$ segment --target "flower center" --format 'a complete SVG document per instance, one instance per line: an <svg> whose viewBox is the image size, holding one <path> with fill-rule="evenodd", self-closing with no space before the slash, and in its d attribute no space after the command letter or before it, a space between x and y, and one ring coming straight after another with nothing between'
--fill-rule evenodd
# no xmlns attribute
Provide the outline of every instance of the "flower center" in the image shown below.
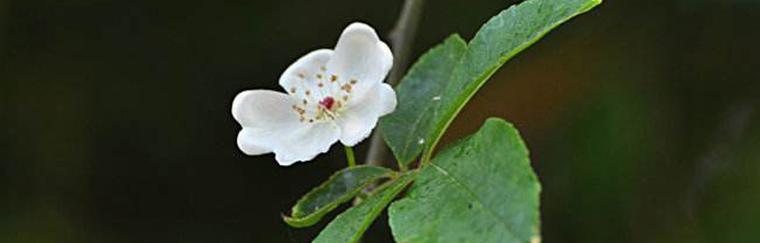
<svg viewBox="0 0 760 243"><path fill-rule="evenodd" d="M326 97L318 103L322 106L328 110L331 110L335 102L334 98L330 96Z"/></svg>
<svg viewBox="0 0 760 243"><path fill-rule="evenodd" d="M296 74L292 77L294 80L290 82L292 86L287 90L289 94L301 100L292 106L293 111L298 114L301 122L308 123L333 120L339 115L341 109L348 104L351 98L354 87L359 81L358 79L342 77L337 74L330 73L325 66L319 68L319 71L313 72L302 71Z"/></svg>

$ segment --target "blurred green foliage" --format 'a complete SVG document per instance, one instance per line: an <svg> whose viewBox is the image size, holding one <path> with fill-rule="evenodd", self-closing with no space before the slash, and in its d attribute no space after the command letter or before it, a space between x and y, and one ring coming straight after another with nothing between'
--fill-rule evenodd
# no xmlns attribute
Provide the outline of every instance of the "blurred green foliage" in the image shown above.
<svg viewBox="0 0 760 243"><path fill-rule="evenodd" d="M281 222L280 216L296 199L345 164L339 148L313 162L290 168L279 168L271 157L248 157L241 154L233 143L238 129L228 110L234 94L248 88L275 88L280 71L301 55L317 47L329 47L347 23L361 19L387 35L402 1L217 1L1 0L0 5L0 157L0 242L302 242L315 237L318 230L293 230ZM489 82L465 109L445 138L449 141L473 132L487 116L507 117L523 133L543 187L541 218L543 242L752 242L760 238L760 209L760 128L759 101L760 31L757 27L760 3L748 0L656 1L610 0L582 18L571 21L507 63L503 69ZM441 0L428 2L415 47L417 56L455 31L469 39L480 25L512 1L490 0L469 1ZM387 242L391 239L385 221L376 222L365 242Z"/></svg>

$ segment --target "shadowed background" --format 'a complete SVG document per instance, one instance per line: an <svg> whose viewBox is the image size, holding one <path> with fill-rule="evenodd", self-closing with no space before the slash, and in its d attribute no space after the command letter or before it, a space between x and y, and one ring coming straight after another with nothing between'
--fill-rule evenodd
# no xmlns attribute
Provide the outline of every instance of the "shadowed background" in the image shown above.
<svg viewBox="0 0 760 243"><path fill-rule="evenodd" d="M232 97L242 90L258 88L277 89L277 77L291 62L314 48L332 47L343 28L354 20L370 23L385 37L394 24L403 1L218 1L0 0L0 141L0 242L305 242L315 236L324 223L303 231L289 228L279 219L300 196L346 164L339 146L314 161L285 168L277 166L272 156L245 157L234 142L239 127L229 114ZM544 242L750 242L760 240L760 82L760 27L760 0L689 0L655 1L610 0L556 30L506 64L481 90L451 127L444 143L474 132L488 116L500 116L517 124L530 148L533 163L542 182L542 228ZM415 57L455 31L470 39L481 24L514 1L480 0L476 1L428 0L414 48ZM387 242L392 240L384 218L371 228L364 242ZM358 155L363 158L367 143L360 145Z"/></svg>

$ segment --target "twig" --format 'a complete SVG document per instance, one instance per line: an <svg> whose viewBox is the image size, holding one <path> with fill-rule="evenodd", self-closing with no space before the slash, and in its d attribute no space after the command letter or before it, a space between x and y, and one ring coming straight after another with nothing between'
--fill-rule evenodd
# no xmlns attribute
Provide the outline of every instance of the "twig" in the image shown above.
<svg viewBox="0 0 760 243"><path fill-rule="evenodd" d="M705 187L730 166L734 156L731 149L740 142L749 126L755 111L752 101L742 100L728 109L725 113L724 118L712 138L713 143L706 149L706 153L702 155L696 163L696 168L692 180L692 186L687 189L685 200L685 208L687 216L691 219L695 219L695 212L700 201L700 197Z"/></svg>
<svg viewBox="0 0 760 243"><path fill-rule="evenodd" d="M406 0L402 9L401 13L397 22L389 37L394 56L394 65L388 78L388 83L394 85L398 83L407 69L410 62L410 54L419 24L424 3L424 0ZM381 165L386 162L388 150L379 132L375 132L371 138L370 147L367 156L366 163L372 165Z"/></svg>

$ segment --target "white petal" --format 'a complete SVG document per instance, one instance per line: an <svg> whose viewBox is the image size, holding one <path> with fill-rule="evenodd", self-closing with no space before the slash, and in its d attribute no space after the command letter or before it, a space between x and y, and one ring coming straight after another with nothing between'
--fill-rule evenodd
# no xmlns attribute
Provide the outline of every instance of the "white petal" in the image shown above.
<svg viewBox="0 0 760 243"><path fill-rule="evenodd" d="M394 91L388 84L382 83L378 83L359 100L353 101L341 112L336 120L341 129L340 141L347 146L353 146L366 139L378 122L378 118L391 112L395 109L396 103L396 96Z"/></svg>
<svg viewBox="0 0 760 243"><path fill-rule="evenodd" d="M320 95L317 85L320 81L319 79L327 79L326 67L327 63L333 55L333 51L326 49L318 49L320 50L313 51L298 59L295 63L291 64L281 76L278 83L289 93L293 94L299 97L304 97L307 90L316 95Z"/></svg>
<svg viewBox="0 0 760 243"><path fill-rule="evenodd" d="M267 90L248 90L240 93L234 98L232 106L232 115L243 127L272 125L281 124L299 123L297 114L288 108L292 102L291 97L283 93Z"/></svg>
<svg viewBox="0 0 760 243"><path fill-rule="evenodd" d="M295 102L291 96L277 92L265 90L252 90L242 92L236 96L233 102L232 111L233 117L244 127L238 137L238 145L243 152L250 155L256 155L274 151L276 160L280 165L287 166L299 161L307 161L313 159L316 155L328 151L331 145L338 140L340 133L339 129L333 124L329 122L319 122L313 123L301 122L299 116L290 108Z"/></svg>
<svg viewBox="0 0 760 243"><path fill-rule="evenodd" d="M274 150L276 159L280 165L287 166L299 161L310 161L319 154L329 151L331 145L338 141L340 134L339 128L333 122L322 122L313 124L307 129L291 131L294 134L287 139L283 139L284 143L278 148Z"/></svg>
<svg viewBox="0 0 760 243"><path fill-rule="evenodd" d="M337 44L333 55L327 64L327 69L335 72L340 75L343 80L355 80L357 81L353 88L355 97L360 97L366 92L374 87L374 85L383 81L391 68L393 64L393 56L389 47L379 39L374 29L367 25L362 23L353 23L344 30Z"/></svg>
<svg viewBox="0 0 760 243"><path fill-rule="evenodd" d="M259 155L274 152L270 149L255 143L256 139L251 139L251 137L255 137L255 134L253 133L253 129L249 129L243 128L239 133L237 138L237 142L239 149L243 152L248 155Z"/></svg>
<svg viewBox="0 0 760 243"><path fill-rule="evenodd" d="M382 83L379 88L379 98L377 101L377 105L380 112L380 117L390 113L394 111L397 104L396 94L393 88L389 85L385 83Z"/></svg>

